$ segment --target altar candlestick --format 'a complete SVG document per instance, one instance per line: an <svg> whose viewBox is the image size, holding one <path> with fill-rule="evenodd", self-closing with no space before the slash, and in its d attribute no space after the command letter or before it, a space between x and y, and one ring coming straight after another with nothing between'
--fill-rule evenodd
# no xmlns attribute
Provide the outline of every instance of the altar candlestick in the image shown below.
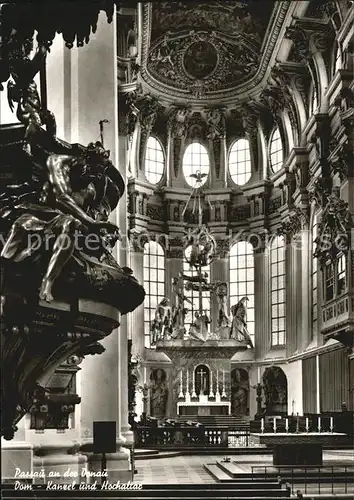
<svg viewBox="0 0 354 500"><path fill-rule="evenodd" d="M309 419L310 418L306 417L305 422L305 427L307 433L309 430Z"/></svg>
<svg viewBox="0 0 354 500"><path fill-rule="evenodd" d="M186 394L189 394L189 371L187 368L186 379Z"/></svg>
<svg viewBox="0 0 354 500"><path fill-rule="evenodd" d="M195 372L194 374L192 369L192 398L196 398L197 396L195 390Z"/></svg>
<svg viewBox="0 0 354 500"><path fill-rule="evenodd" d="M210 371L210 384L209 393L209 397L214 397L213 388L213 373L214 372Z"/></svg>
<svg viewBox="0 0 354 500"><path fill-rule="evenodd" d="M147 370L145 366L144 368L144 384L146 384L147 378Z"/></svg>
<svg viewBox="0 0 354 500"><path fill-rule="evenodd" d="M223 369L222 374L223 374L222 381L222 392L221 396L224 397L226 397L225 386L225 372Z"/></svg>
<svg viewBox="0 0 354 500"><path fill-rule="evenodd" d="M286 433L288 433L289 427L288 418L285 418L285 427Z"/></svg>
<svg viewBox="0 0 354 500"><path fill-rule="evenodd" d="M321 430L321 418L319 415L318 420L318 431L320 434Z"/></svg>
<svg viewBox="0 0 354 500"><path fill-rule="evenodd" d="M216 395L220 396L218 395L220 395L219 390L219 384L218 369L216 372Z"/></svg>
<svg viewBox="0 0 354 500"><path fill-rule="evenodd" d="M333 417L330 417L330 432L333 432Z"/></svg>
<svg viewBox="0 0 354 500"><path fill-rule="evenodd" d="M276 417L274 417L273 420L273 428L275 434L276 432L276 427L277 429L276 421Z"/></svg>
<svg viewBox="0 0 354 500"><path fill-rule="evenodd" d="M180 374L180 387L179 398L183 398L184 397L183 390L183 372L181 369Z"/></svg>
<svg viewBox="0 0 354 500"><path fill-rule="evenodd" d="M299 433L299 414L297 413L296 428L296 433Z"/></svg>
<svg viewBox="0 0 354 500"><path fill-rule="evenodd" d="M261 433L264 433L264 420L262 417L261 422Z"/></svg>

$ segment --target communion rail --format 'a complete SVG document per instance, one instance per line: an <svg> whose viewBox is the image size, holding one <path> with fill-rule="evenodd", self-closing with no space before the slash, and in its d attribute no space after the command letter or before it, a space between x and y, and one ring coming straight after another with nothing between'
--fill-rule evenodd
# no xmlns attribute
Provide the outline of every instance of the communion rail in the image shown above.
<svg viewBox="0 0 354 500"><path fill-rule="evenodd" d="M150 447L163 448L177 445L181 446L196 447L245 447L256 446L254 443L248 427L241 429L234 429L218 427L206 427L202 426L196 427L176 426L166 427L147 427L139 426L134 429L135 439L135 448L142 448Z"/></svg>
<svg viewBox="0 0 354 500"><path fill-rule="evenodd" d="M296 494L300 497L301 493L318 494L349 494L354 493L354 465L343 464L333 466L329 465L317 466L303 466L299 467L283 466L255 466L251 466L252 481L253 479L268 481L274 481L275 477L290 485L292 495Z"/></svg>

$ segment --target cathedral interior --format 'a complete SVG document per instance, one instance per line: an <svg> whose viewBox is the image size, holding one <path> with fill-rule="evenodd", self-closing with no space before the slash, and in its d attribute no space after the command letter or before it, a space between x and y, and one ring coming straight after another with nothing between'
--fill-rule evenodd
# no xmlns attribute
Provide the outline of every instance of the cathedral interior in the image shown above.
<svg viewBox="0 0 354 500"><path fill-rule="evenodd" d="M344 480L347 494L353 486L354 346L354 2L345 0L250 0L146 2L102 0L85 2L6 3L1 5L0 88L0 200L2 403L2 482L30 488L50 480L55 484L91 482L104 467L110 481L172 482L173 463L162 466L174 457L195 456L186 468L190 482L231 483L241 470L244 483L254 474L254 465L269 467L269 479L279 481L276 497L291 496L295 488L283 489L281 467L315 467L326 477L325 464L332 466L332 490ZM299 479L300 484L320 484L319 471L315 479ZM239 466L240 458L250 466Z"/></svg>

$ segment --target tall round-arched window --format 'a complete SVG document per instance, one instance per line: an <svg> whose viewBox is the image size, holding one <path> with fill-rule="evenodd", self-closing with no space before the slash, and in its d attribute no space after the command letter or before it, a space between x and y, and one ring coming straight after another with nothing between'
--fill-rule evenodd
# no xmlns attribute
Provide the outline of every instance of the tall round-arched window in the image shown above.
<svg viewBox="0 0 354 500"><path fill-rule="evenodd" d="M269 153L270 163L272 170L274 173L278 171L282 168L283 160L283 148L280 133L277 127L273 132L271 136L270 142Z"/></svg>
<svg viewBox="0 0 354 500"><path fill-rule="evenodd" d="M270 268L271 302L271 346L285 345L286 331L286 307L285 268L285 242L283 236L276 236L272 241L270 248Z"/></svg>
<svg viewBox="0 0 354 500"><path fill-rule="evenodd" d="M158 243L154 241L149 241L144 246L144 260L143 264L144 282L144 288L146 292L146 295L144 303L144 313L145 347L150 347L150 334L152 322L155 317L155 314L157 306L165 297L165 259L163 247Z"/></svg>
<svg viewBox="0 0 354 500"><path fill-rule="evenodd" d="M194 142L186 148L183 159L183 171L186 181L190 186L195 187L198 182L198 187L206 183L209 174L210 168L209 156L207 150L200 142ZM199 183L197 180L197 176L201 179Z"/></svg>
<svg viewBox="0 0 354 500"><path fill-rule="evenodd" d="M155 184L159 183L162 178L164 170L164 156L162 148L160 143L154 136L150 136L148 140L147 145L145 160L145 174L146 178L150 183Z"/></svg>
<svg viewBox="0 0 354 500"><path fill-rule="evenodd" d="M246 319L248 332L254 344L255 325L254 298L254 252L252 244L245 241L239 241L231 247L229 259L230 263L229 271L230 289L230 306L236 305L244 296L248 298Z"/></svg>
<svg viewBox="0 0 354 500"><path fill-rule="evenodd" d="M238 185L243 185L247 183L251 176L251 165L250 152L249 141L244 138L235 141L232 146L230 151L229 160L229 169L230 175L234 183Z"/></svg>

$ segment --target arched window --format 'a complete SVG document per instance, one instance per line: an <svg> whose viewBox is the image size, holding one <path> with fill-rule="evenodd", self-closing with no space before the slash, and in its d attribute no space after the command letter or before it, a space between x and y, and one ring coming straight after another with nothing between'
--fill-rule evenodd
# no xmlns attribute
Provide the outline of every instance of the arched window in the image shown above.
<svg viewBox="0 0 354 500"><path fill-rule="evenodd" d="M161 180L163 175L164 169L164 156L162 148L160 143L154 136L150 136L148 140L147 145L145 160L145 174L146 178L150 183L154 184L158 184Z"/></svg>
<svg viewBox="0 0 354 500"><path fill-rule="evenodd" d="M151 324L155 316L156 307L165 296L165 262L164 251L162 247L158 242L151 241L144 244L144 261L143 265L144 279L144 287L146 294L144 305L144 321L145 347L150 347L150 332Z"/></svg>
<svg viewBox="0 0 354 500"><path fill-rule="evenodd" d="M254 308L254 256L253 247L249 242L242 241L233 245L230 250L230 274L229 278L230 284L230 306L236 305L242 298L246 296L248 297L247 308L247 328L254 344L255 321Z"/></svg>
<svg viewBox="0 0 354 500"><path fill-rule="evenodd" d="M209 174L210 168L209 156L206 148L201 143L197 142L192 142L186 149L183 158L183 171L186 181L190 186L195 187L196 185L196 179L190 176L196 174L200 172L204 176L199 186L204 184L207 180Z"/></svg>
<svg viewBox="0 0 354 500"><path fill-rule="evenodd" d="M283 160L283 148L280 133L277 127L273 132L270 139L269 156L270 164L271 168L274 173L278 171L282 168Z"/></svg>
<svg viewBox="0 0 354 500"><path fill-rule="evenodd" d="M285 242L283 236L277 236L272 241L270 249L270 265L271 287L271 346L285 345L285 340L286 326L285 322L286 314L286 301L285 278Z"/></svg>
<svg viewBox="0 0 354 500"><path fill-rule="evenodd" d="M240 186L246 184L249 180L251 176L251 168L250 149L248 139L242 138L234 142L231 148L229 156L229 170L231 178L235 184L240 185Z"/></svg>
<svg viewBox="0 0 354 500"><path fill-rule="evenodd" d="M200 297L199 290L194 290L191 286L191 288L185 290L185 297L189 299L191 302L186 301L185 305L188 310L187 315L186 313L184 324L187 331L188 331L195 317L195 313L200 311ZM183 263L183 273L187 276L196 276L198 271L193 267L191 268L188 261L193 246L188 246L185 250L185 257ZM207 312L208 317L210 314L210 291L202 291L201 294L202 310ZM207 273L207 278L209 281L210 275L210 264L201 268L202 273ZM187 283L187 280L184 282Z"/></svg>
<svg viewBox="0 0 354 500"><path fill-rule="evenodd" d="M316 247L316 239L318 235L318 218L316 213L314 216L312 228L312 270L311 274L312 292L312 333L311 340L314 338L317 332L318 324L318 264L317 259L314 255Z"/></svg>

